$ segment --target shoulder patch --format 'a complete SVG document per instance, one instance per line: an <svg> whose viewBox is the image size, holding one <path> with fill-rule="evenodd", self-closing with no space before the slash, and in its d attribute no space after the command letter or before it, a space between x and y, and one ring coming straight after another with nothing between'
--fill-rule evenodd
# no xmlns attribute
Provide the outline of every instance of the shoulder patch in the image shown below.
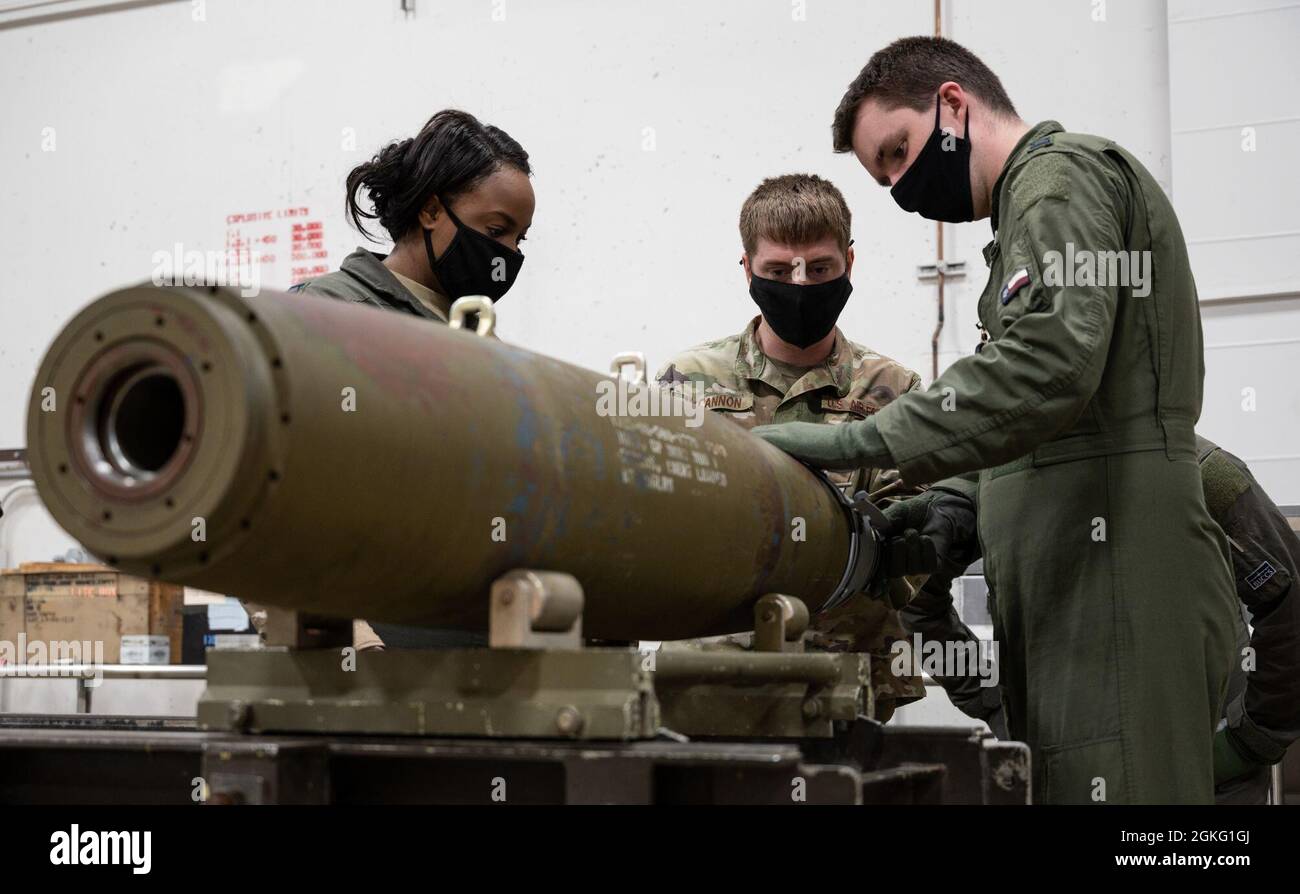
<svg viewBox="0 0 1300 894"><path fill-rule="evenodd" d="M659 370L655 378L662 385L673 385L691 381L715 382L719 380L727 380L734 363L735 343L728 349L724 341L722 349L714 346L720 343L709 343L691 348L670 358L669 362Z"/></svg>
<svg viewBox="0 0 1300 894"><path fill-rule="evenodd" d="M879 405L884 405L894 400L897 396L896 392L889 385L883 384L877 384L868 390L868 396L874 400Z"/></svg>
<svg viewBox="0 0 1300 894"><path fill-rule="evenodd" d="M675 364L670 363L667 368L662 371L658 378L658 382L662 384L674 384L687 382L688 378L683 374L677 370Z"/></svg>
<svg viewBox="0 0 1300 894"><path fill-rule="evenodd" d="M1021 164L1009 188L1010 195L1017 210L1022 212L1043 199L1050 198L1068 201L1070 197L1071 174L1074 163L1066 153L1054 151L1035 156Z"/></svg>
<svg viewBox="0 0 1300 894"><path fill-rule="evenodd" d="M1000 303L1004 306L1026 285L1030 284L1031 278L1027 268L1018 268L1010 277L1000 292Z"/></svg>
<svg viewBox="0 0 1300 894"><path fill-rule="evenodd" d="M1229 511L1241 495L1250 489L1250 482L1242 472L1219 450L1213 450L1200 464L1201 476L1205 500L1210 514L1216 522L1223 526Z"/></svg>
<svg viewBox="0 0 1300 894"><path fill-rule="evenodd" d="M1275 576L1276 570L1268 560L1263 562L1247 576L1246 581L1252 590L1257 590Z"/></svg>

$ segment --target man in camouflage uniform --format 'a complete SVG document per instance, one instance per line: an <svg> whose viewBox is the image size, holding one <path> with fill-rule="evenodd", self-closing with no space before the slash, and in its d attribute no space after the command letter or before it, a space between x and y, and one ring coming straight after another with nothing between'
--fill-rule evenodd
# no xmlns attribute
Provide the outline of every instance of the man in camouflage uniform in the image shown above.
<svg viewBox="0 0 1300 894"><path fill-rule="evenodd" d="M744 254L742 261L752 296L762 311L739 334L693 347L672 358L657 374L660 384L702 383L705 406L747 429L770 422L803 421L833 425L867 417L903 393L920 387L920 376L892 360L846 338L834 323L852 287L847 284L854 254L850 246L850 213L841 194L831 183L813 175L788 175L765 180L743 204L740 225ZM897 705L920 698L925 693L917 677L895 676L890 667L889 644L904 637L896 612L885 602L860 595L813 620L814 635L829 646L871 653L877 718L886 721ZM891 470L864 467L827 474L848 496L865 489L877 499L902 492L897 474Z"/></svg>

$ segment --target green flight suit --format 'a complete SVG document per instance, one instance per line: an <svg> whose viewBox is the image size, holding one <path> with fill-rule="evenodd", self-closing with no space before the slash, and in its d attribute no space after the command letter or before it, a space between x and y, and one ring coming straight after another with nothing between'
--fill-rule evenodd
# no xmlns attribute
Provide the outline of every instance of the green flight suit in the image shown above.
<svg viewBox="0 0 1300 894"><path fill-rule="evenodd" d="M1036 800L1041 802L1180 803L1213 801L1212 736L1222 708L1235 645L1235 596L1223 535L1207 513L1192 432L1200 412L1204 368L1197 296L1180 227L1167 197L1144 167L1126 151L1102 138L1064 133L1054 121L1032 128L1015 148L994 190L992 216L995 238L985 252L991 275L979 303L979 316L991 339L979 354L954 364L925 394L885 409L877 418L879 430L906 479L935 479L980 466L979 530L993 603L1008 729L1033 748ZM1100 275L1048 277L1053 250L1065 257L1074 252L1150 252L1145 287L1134 282L1141 265L1130 264L1129 284L1095 284ZM1004 298L1022 268L1030 282ZM945 388L952 388L953 410L944 411Z"/></svg>
<svg viewBox="0 0 1300 894"><path fill-rule="evenodd" d="M1164 191L1133 156L1107 139L1064 132L1058 123L1037 124L1017 143L993 189L991 216L995 239L984 251L990 274L978 310L989 339L980 352L954 362L927 391L905 394L868 420L823 434L803 429L757 433L780 446L802 442L823 463L840 453L897 467L910 484L979 469L979 534L993 615L1008 729L1033 748L1035 801L1050 803L1212 803L1213 793L1212 737L1223 706L1235 642L1235 598L1225 538L1206 510L1192 431L1200 412L1204 366L1197 294L1179 224ZM1102 252L1089 275L1077 252ZM1137 252L1136 261L1124 277L1118 252Z"/></svg>
<svg viewBox="0 0 1300 894"><path fill-rule="evenodd" d="M1268 765L1281 760L1288 746L1300 738L1300 613L1300 538L1242 460L1198 435L1196 443L1203 490L1210 515L1223 530L1230 546L1237 598L1252 620L1253 630L1238 629L1238 659L1231 666L1223 726L1216 738L1220 752L1228 747L1227 761L1217 762L1216 804L1266 804L1269 782ZM924 641L965 646L978 640L954 610L950 579L932 575L900 615L908 634L920 634ZM1000 703L998 688L976 674L938 677L953 704L968 715L988 721L999 735ZM1246 644L1252 648L1255 660L1249 664L1244 661ZM959 488L973 503L975 492ZM964 479L948 479L949 487ZM957 544L968 551L974 544Z"/></svg>
<svg viewBox="0 0 1300 894"><path fill-rule="evenodd" d="M344 258L339 270L292 286L289 292L312 294L409 314L446 324L451 301L429 289L431 300L427 303L421 300L391 271L383 263L386 257L360 247Z"/></svg>

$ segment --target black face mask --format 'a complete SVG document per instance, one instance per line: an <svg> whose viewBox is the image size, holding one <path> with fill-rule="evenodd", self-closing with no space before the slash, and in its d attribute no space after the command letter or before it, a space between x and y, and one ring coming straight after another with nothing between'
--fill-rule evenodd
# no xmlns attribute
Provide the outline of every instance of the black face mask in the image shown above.
<svg viewBox="0 0 1300 894"><path fill-rule="evenodd" d="M910 167L892 188L891 194L898 205L907 212L915 212L928 219L954 223L974 220L974 214L970 178L971 142L969 138L969 105L967 111L965 134L960 139L946 133L939 128L940 99L936 98L935 127L928 141ZM945 150L944 143L951 140L953 144Z"/></svg>
<svg viewBox="0 0 1300 894"><path fill-rule="evenodd" d="M429 263L447 297L453 300L469 295L486 295L494 302L500 299L512 286L521 268L524 258L524 254L509 249L496 240L462 223L450 209L449 203L442 201L443 208L457 228L456 233L441 258L435 259L430 230L424 229L424 242Z"/></svg>
<svg viewBox="0 0 1300 894"><path fill-rule="evenodd" d="M773 332L783 341L804 349L814 344L831 332L853 289L847 273L835 279L821 283L801 285L762 278L756 275L751 276L750 294Z"/></svg>

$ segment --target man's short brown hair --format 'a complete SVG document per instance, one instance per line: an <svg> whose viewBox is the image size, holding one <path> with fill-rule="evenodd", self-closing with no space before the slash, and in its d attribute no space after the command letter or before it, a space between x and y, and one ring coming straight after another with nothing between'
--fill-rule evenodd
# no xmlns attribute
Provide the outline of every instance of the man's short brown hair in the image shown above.
<svg viewBox="0 0 1300 894"><path fill-rule="evenodd" d="M743 247L747 254L754 255L759 237L785 245L806 244L829 236L834 237L841 250L847 255L851 229L851 214L842 194L832 183L814 174L788 174L763 180L743 203L739 223Z"/></svg>
<svg viewBox="0 0 1300 894"><path fill-rule="evenodd" d="M852 151L853 131L861 104L868 98L875 98L888 110L905 107L918 111L935 108L939 86L952 80L977 97L987 106L999 114L1015 116L1016 111L998 77L979 58L956 42L942 37L917 36L899 39L874 54L848 88L836 110L832 127L835 152Z"/></svg>

